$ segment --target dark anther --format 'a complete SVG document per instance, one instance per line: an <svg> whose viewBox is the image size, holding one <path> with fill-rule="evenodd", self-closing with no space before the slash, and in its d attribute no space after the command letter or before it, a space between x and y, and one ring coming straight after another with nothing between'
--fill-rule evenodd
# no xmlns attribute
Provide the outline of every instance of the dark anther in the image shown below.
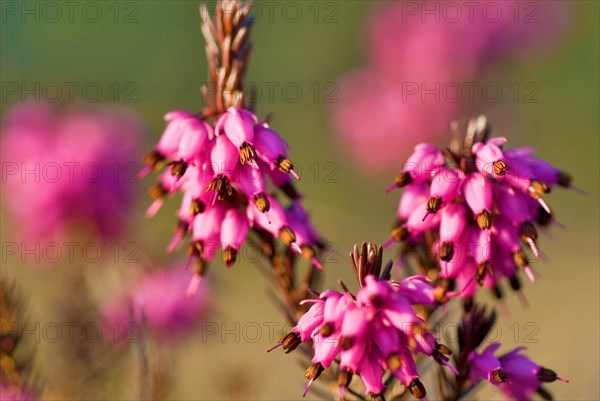
<svg viewBox="0 0 600 401"><path fill-rule="evenodd" d="M370 393L371 400L374 401L385 401L385 397L384 397L383 393L376 394L374 393Z"/></svg>
<svg viewBox="0 0 600 401"><path fill-rule="evenodd" d="M187 170L188 166L188 163L182 160L180 161L176 161L169 164L171 167L170 173L173 176L180 178L184 175Z"/></svg>
<svg viewBox="0 0 600 401"><path fill-rule="evenodd" d="M547 382L547 383L556 381L558 379L558 375L553 370L542 367L537 374L537 377L539 381L543 382Z"/></svg>
<svg viewBox="0 0 600 401"><path fill-rule="evenodd" d="M316 380L321 374L324 370L324 367L319 363L318 363L311 365L305 372L305 378L309 380Z"/></svg>
<svg viewBox="0 0 600 401"><path fill-rule="evenodd" d="M392 230L391 235L397 242L405 241L410 237L410 233L407 228L403 225L398 227L397 227Z"/></svg>
<svg viewBox="0 0 600 401"><path fill-rule="evenodd" d="M443 242L441 245L439 255L440 255L440 259L443 261L449 262L453 258L454 254L454 244L451 242Z"/></svg>
<svg viewBox="0 0 600 401"><path fill-rule="evenodd" d="M252 145L246 142L244 142L240 148L240 162L241 164L245 164L245 163L256 159L257 155L255 150Z"/></svg>
<svg viewBox="0 0 600 401"><path fill-rule="evenodd" d="M294 166L292 162L288 159L283 157L279 157L276 164L279 169L280 170L285 173L290 173L291 170L293 170Z"/></svg>
<svg viewBox="0 0 600 401"><path fill-rule="evenodd" d="M320 334L325 338L326 338L333 334L335 330L335 327L333 323L329 322L325 324L324 324L320 331Z"/></svg>
<svg viewBox="0 0 600 401"><path fill-rule="evenodd" d="M279 339L279 343L282 344L283 348L284 349L286 354L291 352L295 350L301 343L301 339L299 334L295 332L291 332Z"/></svg>
<svg viewBox="0 0 600 401"><path fill-rule="evenodd" d="M231 247L227 247L227 248L223 250L222 259L224 263L225 263L227 267L231 267L235 262L237 258L237 251L235 248Z"/></svg>
<svg viewBox="0 0 600 401"><path fill-rule="evenodd" d="M394 181L397 187L401 188L410 184L414 181L412 177L409 172L404 172L397 176Z"/></svg>
<svg viewBox="0 0 600 401"><path fill-rule="evenodd" d="M295 235L293 231L288 227L287 226L283 226L280 231L279 235L282 241L288 246L295 242Z"/></svg>
<svg viewBox="0 0 600 401"><path fill-rule="evenodd" d="M201 201L197 199L195 199L191 201L189 213L192 217L205 211L206 205Z"/></svg>
<svg viewBox="0 0 600 401"><path fill-rule="evenodd" d="M347 350L351 348L353 346L354 342L352 338L347 337L343 337L340 342L340 346L342 349L343 350Z"/></svg>
<svg viewBox="0 0 600 401"><path fill-rule="evenodd" d="M493 163L494 172L498 175L500 176L504 176L509 169L507 164L504 161L500 160Z"/></svg>
<svg viewBox="0 0 600 401"><path fill-rule="evenodd" d="M257 208L261 213L268 212L270 209L270 203L268 199L264 193L260 193L254 196L254 201Z"/></svg>
<svg viewBox="0 0 600 401"><path fill-rule="evenodd" d="M421 383L419 379L416 379L409 385L409 389L412 394L415 398L421 399L425 397L426 395L426 390L422 383Z"/></svg>
<svg viewBox="0 0 600 401"><path fill-rule="evenodd" d="M476 216L477 223L479 227L483 230L485 229L489 229L491 226L491 217L490 213L486 210L483 211L483 212Z"/></svg>
<svg viewBox="0 0 600 401"><path fill-rule="evenodd" d="M558 185L562 186L567 188L571 186L572 182L572 180L571 176L567 173L563 171L560 171L558 177Z"/></svg>
<svg viewBox="0 0 600 401"><path fill-rule="evenodd" d="M509 281L511 288L515 291L517 291L521 289L521 285L520 281L516 275L510 277Z"/></svg>
<svg viewBox="0 0 600 401"><path fill-rule="evenodd" d="M340 369L338 375L338 385L341 387L348 387L352 379L353 375L354 374L350 371L342 369Z"/></svg>
<svg viewBox="0 0 600 401"><path fill-rule="evenodd" d="M432 197L428 200L427 204L426 209L428 213L434 214L438 212L441 207L442 203L442 199L440 198Z"/></svg>
<svg viewBox="0 0 600 401"><path fill-rule="evenodd" d="M508 376L504 370L499 368L499 369L494 370L491 375L493 382L499 384L505 382L508 378Z"/></svg>

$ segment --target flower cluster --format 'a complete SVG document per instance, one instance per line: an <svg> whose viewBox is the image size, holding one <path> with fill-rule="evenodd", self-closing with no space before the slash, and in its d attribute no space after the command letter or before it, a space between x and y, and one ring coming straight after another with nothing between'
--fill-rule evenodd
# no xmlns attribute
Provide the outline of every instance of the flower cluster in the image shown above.
<svg viewBox="0 0 600 401"><path fill-rule="evenodd" d="M293 186L291 176L299 179L288 156L288 145L266 122L262 122L250 111L232 106L219 116L214 126L202 117L180 111L169 112L166 116L167 126L154 150L146 156L147 167L143 173L166 167L160 176L158 184L151 188L150 192L153 202L147 213L150 217L157 212L166 198L179 191L183 194L182 201L177 213L178 221L174 237L168 247L169 252L176 248L187 233L191 233L190 255L196 262L196 279L191 285L196 286L199 275L204 272L204 263L212 260L221 246L224 263L229 267L236 261L237 254L245 240L250 228L270 237L279 238L297 253L303 255L321 269L313 248L320 242L310 222L299 197ZM286 208L269 191L268 185L270 181L293 201Z"/></svg>
<svg viewBox="0 0 600 401"><path fill-rule="evenodd" d="M505 138L489 138L490 129L484 116L471 120L463 142L455 140L449 148L441 150L430 144L418 144L389 191L397 187L405 187L397 211L398 223L387 243L401 242L410 247L425 247L427 254L435 254L440 268L439 277L458 283L458 293L466 298L473 298L477 288L475 281L488 288L495 288L501 278L508 278L513 289L521 288L516 272L522 269L533 282L535 278L529 265L530 253L539 256L536 240L538 236L536 225L548 225L552 219L551 211L543 198L556 185L570 187L569 175L534 156L531 148L504 149Z"/></svg>
<svg viewBox="0 0 600 401"><path fill-rule="evenodd" d="M122 235L129 219L135 188L135 170L138 157L137 147L142 129L140 122L125 109L105 106L74 106L60 113L54 105L32 102L16 106L4 115L2 124L1 155L6 171L3 177L3 198L15 224L14 229L20 240L26 242L60 242L69 238L70 232L76 229L85 230L104 240L114 239Z"/></svg>
<svg viewBox="0 0 600 401"><path fill-rule="evenodd" d="M564 2L532 1L527 3L538 11L539 23L528 23L513 17L513 3L486 1L477 3L475 7L494 8L498 18L492 21L479 11L467 14L466 9L455 18L445 18L445 3L428 0L408 4L400 1L379 3L367 20L366 39L366 66L350 72L339 80L339 101L335 108L333 123L339 141L349 152L357 163L366 169L382 169L394 165L398 157L406 157L406 141L433 141L443 137L447 124L454 116L470 111L464 110L466 103L474 103L476 98L465 102L466 92L479 93L480 87L468 89L467 83L482 82L482 72L489 71L500 60L516 56L530 57L541 49L553 47L565 34L570 6Z"/></svg>
<svg viewBox="0 0 600 401"><path fill-rule="evenodd" d="M312 384L334 361L339 363L338 383L340 387L340 399L344 399L344 394L354 374L359 375L365 387L365 393L379 400L384 399L383 391L386 387L383 382L383 372L389 371L418 398L424 398L426 393L415 364L415 353L433 357L437 362L455 370L448 362L449 349L438 343L422 318L415 313L414 305L437 306L435 291L425 276L411 276L400 282L389 281L389 266L379 278L379 269L365 268L365 257L362 262L354 263L360 267L359 280L362 286L355 296L346 289L342 293L332 290L323 291L317 299L308 299L301 303L312 305L289 334L283 337L275 348L281 346L288 354L301 344L310 341L314 350L311 365L304 375L309 381L304 396Z"/></svg>
<svg viewBox="0 0 600 401"><path fill-rule="evenodd" d="M542 384L557 381L569 382L568 380L561 378L553 371L537 364L521 353L524 347L519 347L500 357L493 355L501 345L493 342L480 353L473 351L469 354L468 359L471 365L470 374L472 382L476 384L482 379L498 386L507 398L522 401L530 400L532 395L537 392L544 391L541 387Z"/></svg>

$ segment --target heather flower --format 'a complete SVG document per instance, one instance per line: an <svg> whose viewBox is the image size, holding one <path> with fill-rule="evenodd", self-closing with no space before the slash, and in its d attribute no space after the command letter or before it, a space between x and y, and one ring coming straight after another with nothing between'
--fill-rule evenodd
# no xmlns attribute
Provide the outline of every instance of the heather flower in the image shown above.
<svg viewBox="0 0 600 401"><path fill-rule="evenodd" d="M449 281L450 294L471 298L475 291L474 281L496 292L501 279L507 279L514 290L521 289L517 272L523 270L532 282L536 280L529 265L531 256L539 256L537 244L538 225L546 225L553 215L542 197L554 186L571 186L571 180L567 174L531 154L531 149L505 149L506 138L490 138L490 129L484 116L470 121L464 141L455 139L449 148L438 150L432 145L419 144L392 187L405 188L399 204L398 223L386 245L400 241L409 249L419 248L427 255L435 255L439 278ZM428 159L424 169L429 175L416 175L408 170L417 163L424 163L424 154L431 155L443 154L442 163L432 168L438 157ZM422 258L422 265L425 271L437 268Z"/></svg>
<svg viewBox="0 0 600 401"><path fill-rule="evenodd" d="M318 377L337 360L339 364L340 399L342 399L353 375L361 376L367 394L376 399L383 399L383 375L387 370L393 375L418 398L424 398L426 393L415 364L414 353L433 357L436 361L453 369L443 353L448 353L447 348L437 343L433 335L427 328L424 321L415 312L414 305L434 304L434 289L425 277L419 276L410 277L400 282L389 281L389 265L381 272L381 248L377 249L373 244L364 244L360 254L357 247L352 255L353 264L361 287L354 297L345 287L343 292L329 290L320 294L318 298L302 301L311 306L290 333L283 337L275 348L281 345L288 354L302 343L312 341L313 353L312 364L304 375L309 380L305 395Z"/></svg>
<svg viewBox="0 0 600 401"><path fill-rule="evenodd" d="M526 348L520 347L499 358L501 363L508 376L508 380L500 386L500 390L508 397L521 401L529 400L535 392L545 391L541 387L543 383L550 383L558 380L568 383L568 380L558 377L554 371L543 367L534 362L520 352Z"/></svg>
<svg viewBox="0 0 600 401"><path fill-rule="evenodd" d="M166 199L177 193L183 193L181 205L178 210L175 233L167 248L170 253L189 237L188 254L195 274L187 291L192 295L206 269L206 265L222 250L222 261L231 268L250 231L258 233L264 245L279 237L285 245L320 268L315 249L323 246L303 207L290 176L299 179L288 156L289 146L279 134L245 105L241 76L245 68L249 49L248 32L251 27L250 4L236 1L218 3L216 25L209 19L205 6L200 6L203 17L202 31L208 44L210 80L219 89L209 95L205 86L207 104L202 112L195 114L184 111L172 111L165 115L166 127L157 145L145 158L146 166L142 174L152 171L160 172L158 184L151 189L150 194L153 200L147 214L152 217L160 208ZM293 201L289 206L274 193L277 188Z"/></svg>
<svg viewBox="0 0 600 401"><path fill-rule="evenodd" d="M87 231L103 240L116 240L125 231L130 215L135 187L133 175L128 174L135 171L137 155L136 149L142 128L137 118L125 109L106 106L75 106L60 111L50 104L38 103L26 103L14 107L3 116L1 146L2 162L15 168L14 172L6 174L2 196L14 225L17 238L25 242L59 242L68 239L77 229Z"/></svg>
<svg viewBox="0 0 600 401"><path fill-rule="evenodd" d="M492 343L480 354L473 350L469 355L471 381L475 384L480 380L484 379L497 386L504 395L508 398L520 401L530 400L533 394L541 391L547 394L545 390L541 388L542 384L557 381L569 382L568 380L561 378L553 371L537 364L521 353L524 347L519 347L500 357L494 355L501 345L497 343Z"/></svg>
<svg viewBox="0 0 600 401"><path fill-rule="evenodd" d="M166 268L148 272L136 283L105 303L101 309L102 322L113 332L118 331L118 337L112 339L116 341L135 341L140 329L145 326L159 337L167 339L180 338L191 333L206 317L209 311L210 289L206 281L200 283L193 297L187 297L186 292L189 282L189 275L180 264Z"/></svg>

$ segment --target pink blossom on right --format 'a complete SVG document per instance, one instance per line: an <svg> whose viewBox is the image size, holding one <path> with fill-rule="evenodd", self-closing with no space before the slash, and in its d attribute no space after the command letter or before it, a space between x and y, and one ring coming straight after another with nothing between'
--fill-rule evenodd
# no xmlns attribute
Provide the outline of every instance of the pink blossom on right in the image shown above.
<svg viewBox="0 0 600 401"><path fill-rule="evenodd" d="M498 343L492 343L480 354L473 350L469 355L471 377L476 385L480 377L497 386L507 399L519 401L529 401L534 394L541 391L546 392L541 386L545 383L550 383L556 381L568 382L568 380L560 377L552 370L541 366L522 354L524 347L519 347L504 355L499 357L493 355L501 345Z"/></svg>
<svg viewBox="0 0 600 401"><path fill-rule="evenodd" d="M419 144L388 191L398 187L405 188L398 205L396 226L392 231L386 247L395 242L402 243L406 249L420 248L425 253L437 258L439 270L426 261L421 265L431 267L421 273L435 274L451 288L448 295L458 295L471 301L478 283L497 292L501 281L507 279L515 292L521 288L518 272L524 272L531 281L536 281L531 262L540 255L537 244L538 228L552 223L554 216L544 198L554 187L572 188L571 176L534 155L531 148L506 149L506 137L490 137L491 129L486 118L481 116L470 120L464 136L455 135L450 145L442 150L428 144Z"/></svg>

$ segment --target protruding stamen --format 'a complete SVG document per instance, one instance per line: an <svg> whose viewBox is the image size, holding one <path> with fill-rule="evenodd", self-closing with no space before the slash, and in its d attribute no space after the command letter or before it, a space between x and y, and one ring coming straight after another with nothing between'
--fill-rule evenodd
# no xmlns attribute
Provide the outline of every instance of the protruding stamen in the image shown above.
<svg viewBox="0 0 600 401"><path fill-rule="evenodd" d="M530 267L529 266L525 266L524 269L525 272L531 282L534 283L536 282L536 279Z"/></svg>
<svg viewBox="0 0 600 401"><path fill-rule="evenodd" d="M187 296L191 298L195 296L197 294L202 278L199 274L194 274L191 280L187 289Z"/></svg>
<svg viewBox="0 0 600 401"><path fill-rule="evenodd" d="M295 179L299 181L300 179L301 181L301 177L296 173L294 169L290 169L290 173Z"/></svg>
<svg viewBox="0 0 600 401"><path fill-rule="evenodd" d="M146 211L146 217L152 217L159 211L162 206L164 202L164 199L156 199L150 206Z"/></svg>
<svg viewBox="0 0 600 401"><path fill-rule="evenodd" d="M538 202L544 209L548 214L550 214L552 213L551 210L543 198L539 197L537 200Z"/></svg>
<svg viewBox="0 0 600 401"><path fill-rule="evenodd" d="M277 344L271 348L267 350L267 353L269 353L274 350L284 345L281 343L279 343Z"/></svg>
<svg viewBox="0 0 600 401"><path fill-rule="evenodd" d="M314 381L313 379L310 379L303 393L303 397L305 397L310 389Z"/></svg>
<svg viewBox="0 0 600 401"><path fill-rule="evenodd" d="M145 166L145 167L141 169L137 176L139 178L137 179L142 179L152 171L152 167L148 165Z"/></svg>
<svg viewBox="0 0 600 401"><path fill-rule="evenodd" d="M172 253L175 249L181 242L188 228L188 224L184 221L180 221L175 227L173 237L169 243L167 247L167 252L168 254Z"/></svg>
<svg viewBox="0 0 600 401"><path fill-rule="evenodd" d="M321 374L324 370L324 368L321 363L317 363L312 365L306 370L305 374L305 378L310 380L309 381L305 390L303 394L303 397L305 397L314 382Z"/></svg>
<svg viewBox="0 0 600 401"><path fill-rule="evenodd" d="M346 388L348 387L352 379L353 375L353 373L347 370L341 369L340 368L338 375L338 384L340 388L340 401L344 400L345 392Z"/></svg>

